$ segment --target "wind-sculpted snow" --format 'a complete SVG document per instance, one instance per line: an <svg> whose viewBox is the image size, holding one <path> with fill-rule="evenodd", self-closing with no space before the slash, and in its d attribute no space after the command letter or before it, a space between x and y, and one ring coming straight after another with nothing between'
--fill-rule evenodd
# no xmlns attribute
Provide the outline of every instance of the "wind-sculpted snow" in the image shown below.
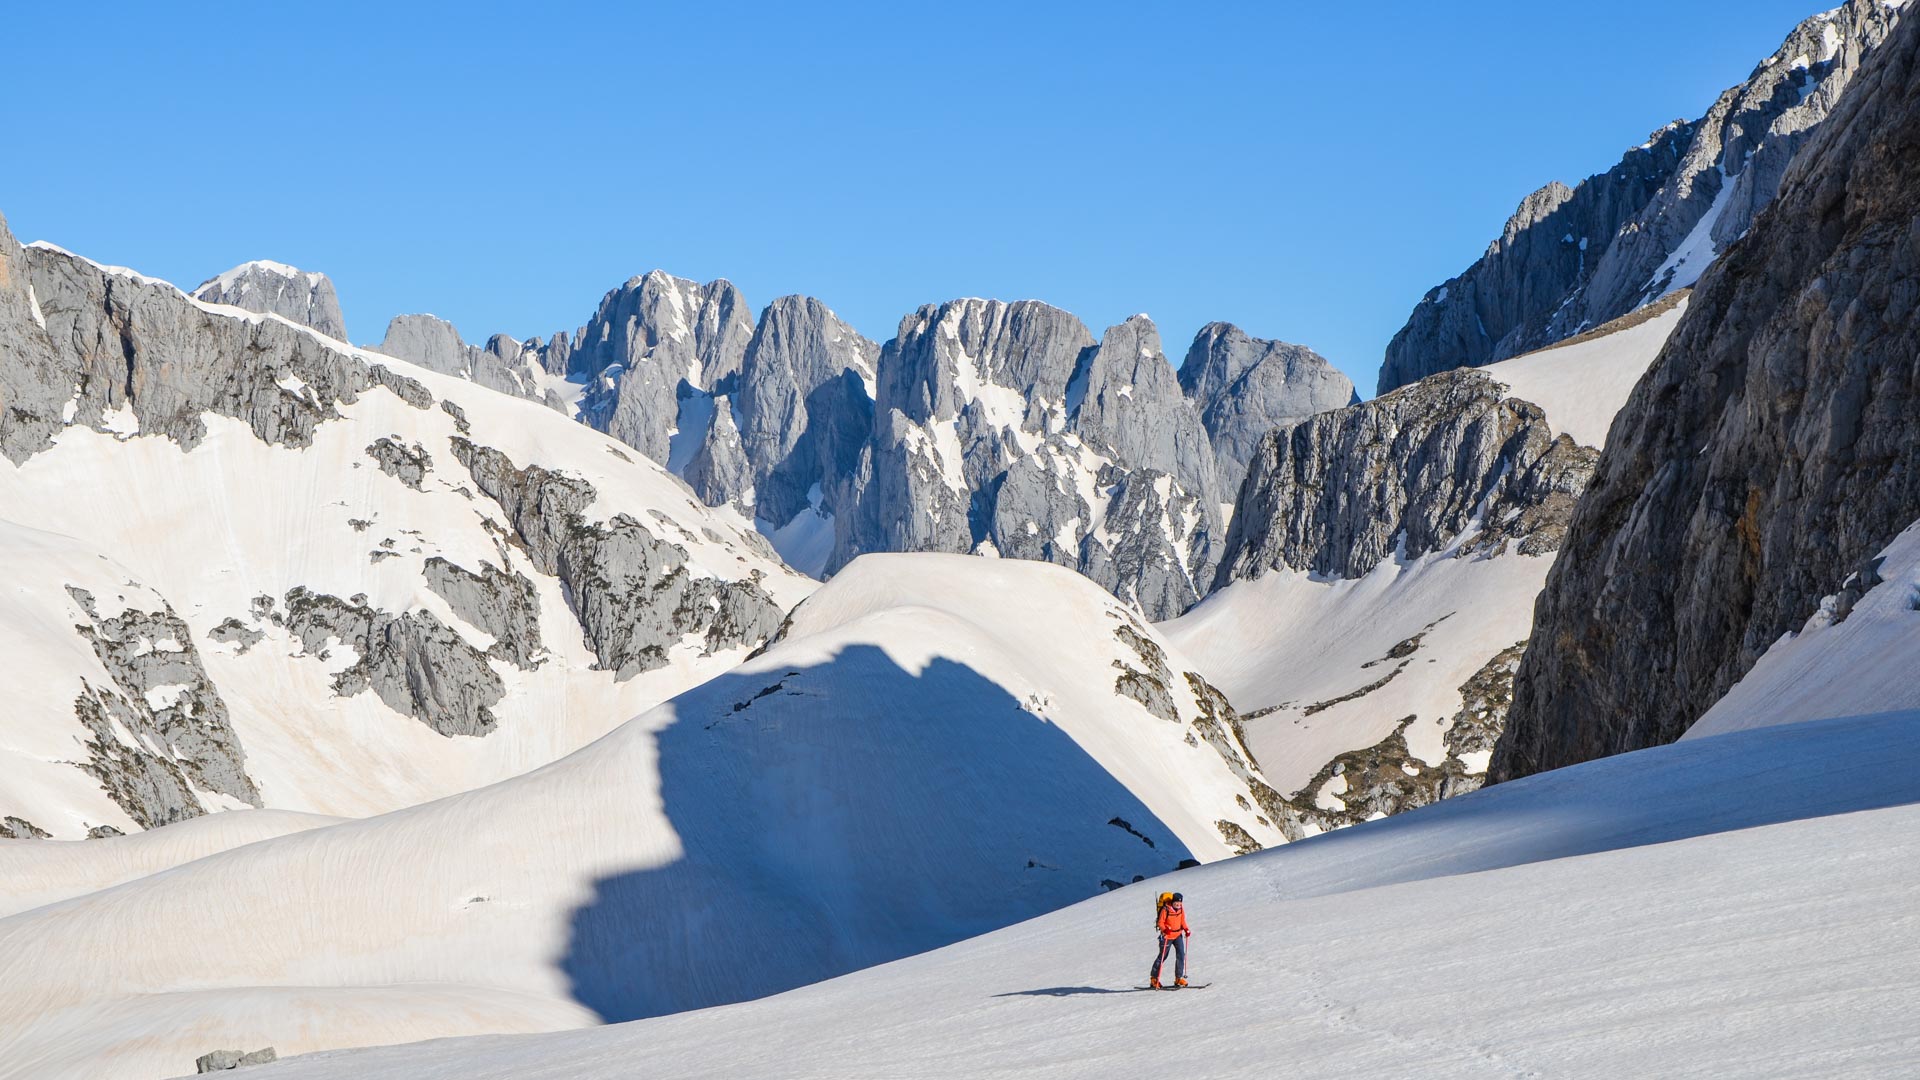
<svg viewBox="0 0 1920 1080"><path fill-rule="evenodd" d="M1541 598L1492 774L1508 778L1678 738L1787 634L1801 629L1860 566L1911 524L1920 501L1920 427L1913 423L1920 324L1920 21L1903 17L1802 152L1750 235L1723 255L1695 288L1686 314L1617 420L1593 482L1573 518L1565 548Z"/></svg>
<svg viewBox="0 0 1920 1080"><path fill-rule="evenodd" d="M1570 189L1556 182L1528 196L1480 261L1426 295L1388 347L1378 383L1381 394L1436 372L1502 360L1578 334L1696 281L1715 256L1743 236L1778 190L1791 163L1835 109L1867 58L1901 16L1901 6L1877 0L1849 0L1840 7L1805 20L1742 83L1725 91L1700 120L1669 124L1611 168Z"/></svg>
<svg viewBox="0 0 1920 1080"><path fill-rule="evenodd" d="M263 839L130 881L123 856L157 866L170 854L106 846L97 872L74 861L0 852L0 874L18 866L31 893L66 898L0 920L0 1012L11 1020L2 1076L168 1075L215 1048L274 1045L281 1053L441 1035L582 1026L753 998L941 946L1200 860L1280 839L1250 797L1260 776L1190 665L1118 601L1064 568L1007 560L898 554L860 559L793 612L784 638L755 659L652 710L568 757L520 777L387 815ZM1115 687L1120 663L1163 685L1164 707L1152 712ZM96 892L73 892L90 879L125 882ZM391 1019L369 1029L366 1014L383 1009ZM152 933L167 925L192 925L193 934Z"/></svg>

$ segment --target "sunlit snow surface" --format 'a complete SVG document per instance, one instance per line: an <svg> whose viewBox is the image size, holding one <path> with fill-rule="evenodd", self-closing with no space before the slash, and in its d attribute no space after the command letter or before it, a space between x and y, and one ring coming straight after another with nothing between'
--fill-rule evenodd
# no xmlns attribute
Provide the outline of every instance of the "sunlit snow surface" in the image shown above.
<svg viewBox="0 0 1920 1080"><path fill-rule="evenodd" d="M780 606L791 606L817 586L770 557L748 523L731 509L702 507L678 480L630 448L546 408L330 339L277 316L188 300L213 315L279 323L424 384L435 404L416 410L385 388L371 388L315 429L311 446L298 449L264 443L241 421L205 414L206 438L190 452L165 437L143 436L131 409L108 415L105 432L75 426L19 466L0 458L0 641L10 662L0 681L10 707L0 711L0 813L20 813L57 836L80 836L93 824L131 830L135 825L73 761L86 759L73 706L82 681L109 688L111 680L73 625L84 620L66 585L84 587L110 615L124 606L173 611L187 623L268 807L347 817L379 813L504 779L567 754L658 702L739 662L746 647L705 656L697 639L672 648L666 666L620 682L598 666L557 579L539 572L522 553L500 545L486 523L504 520L454 456L455 419L437 404L448 400L464 411L474 443L503 451L519 466L538 464L588 480L601 498L586 514L597 521L627 512L687 550L692 573L740 579L757 570ZM321 661L271 625L266 640L244 652L206 636L228 617L248 622L255 597L282 599L295 586L343 598L364 594L369 605L389 612L426 610L482 650L492 638L456 616L421 574L425 560L437 556L477 572L484 561L524 575L535 585L545 660L534 672L495 662L508 694L494 709L501 726L485 738L446 738L367 692L339 697L330 682L351 651ZM418 491L383 473L366 448L382 436L425 449L433 462Z"/></svg>
<svg viewBox="0 0 1920 1080"><path fill-rule="evenodd" d="M1198 705L1178 674L1191 666L1171 650L1173 722L1115 692L1115 661L1141 663L1115 630L1132 624L1121 604L1085 578L1050 564L949 555L876 555L858 559L794 613L785 639L763 655L630 721L581 751L515 779L374 818L333 824L234 813L113 842L7 841L0 852L0 952L0 1077L151 1077L190 1069L195 1056L226 1045L274 1043L282 1052L493 1031L558 1029L757 997L946 944L1100 893L1103 881L1161 874L1189 855L1208 862L1231 854L1215 823L1234 820L1265 845L1280 840L1235 799L1244 789L1212 746L1186 738Z"/></svg>
<svg viewBox="0 0 1920 1080"><path fill-rule="evenodd" d="M1920 522L1914 523L1880 554L1879 583L1866 592L1840 621L1834 596L1827 599L1800 630L1774 643L1747 674L1686 733L1688 739L1842 713L1864 713L1920 708Z"/></svg>
<svg viewBox="0 0 1920 1080"><path fill-rule="evenodd" d="M1920 713L1782 726L1624 755L1485 790L1401 816L1136 886L969 942L759 1002L595 1030L542 1036L476 1038L316 1056L262 1069L261 1080L614 1080L639 1074L721 1078L1060 1078L1168 1075L1236 1078L1353 1076L1484 1077L1881 1077L1905 1075L1920 1044L1920 941L1909 931L1911 898L1920 881ZM1211 989L1174 995L1139 993L1151 955L1152 896L1163 888L1183 890L1193 926L1193 973Z"/></svg>
<svg viewBox="0 0 1920 1080"><path fill-rule="evenodd" d="M1372 745L1392 733L1402 717L1417 717L1404 733L1411 753L1433 765L1446 756L1442 736L1461 705L1460 688L1495 655L1529 636L1533 609L1553 556L1454 557L1450 550L1411 560L1388 559L1360 579L1328 579L1297 571L1277 570L1221 588L1185 615L1160 627L1244 713L1266 713L1247 722L1248 739L1269 780L1286 794L1295 791L1336 755ZM1614 417L1684 314L1685 299L1674 308L1634 326L1597 338L1540 351L1481 369L1508 386L1507 394L1541 405L1551 429L1585 445L1600 446ZM1396 666L1381 660L1397 645L1424 633L1409 663L1386 685L1346 701L1338 700L1377 682Z"/></svg>

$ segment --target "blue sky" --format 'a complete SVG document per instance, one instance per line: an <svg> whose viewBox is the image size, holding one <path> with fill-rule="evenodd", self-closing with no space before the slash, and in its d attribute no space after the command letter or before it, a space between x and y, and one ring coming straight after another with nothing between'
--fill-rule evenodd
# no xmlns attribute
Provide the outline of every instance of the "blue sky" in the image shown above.
<svg viewBox="0 0 1920 1080"><path fill-rule="evenodd" d="M332 275L356 341L377 341L392 314L432 310L476 342L499 330L522 337L578 327L609 287L656 266L698 280L729 277L756 306L787 292L815 294L879 341L916 305L964 295L1047 299L1100 329L1140 310L1155 316L1176 364L1199 326L1216 319L1319 349L1370 393L1384 346L1425 290L1470 264L1530 189L1602 170L1666 120L1696 116L1773 49L1818 0L1615 0L1602 4L999 4L261 5L239 8L38 4L9 11L8 167L0 171L0 208L22 240L43 239L188 286L246 258L273 258Z"/></svg>

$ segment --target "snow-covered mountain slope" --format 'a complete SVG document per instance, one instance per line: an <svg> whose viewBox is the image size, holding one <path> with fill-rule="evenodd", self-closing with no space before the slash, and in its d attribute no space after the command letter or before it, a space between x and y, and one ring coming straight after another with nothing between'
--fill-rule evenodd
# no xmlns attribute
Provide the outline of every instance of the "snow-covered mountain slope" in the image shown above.
<svg viewBox="0 0 1920 1080"><path fill-rule="evenodd" d="M1742 730L1760 724L1790 723L1836 713L1871 713L1920 708L1920 681L1915 678L1916 658L1920 658L1920 521L1904 530L1890 546L1867 561L1843 583L1839 592L1824 599L1804 626L1774 643L1732 689L1687 730L1687 739Z"/></svg>
<svg viewBox="0 0 1920 1080"><path fill-rule="evenodd" d="M0 354L6 357L0 430L0 639L9 661L0 681L11 707L0 715L0 814L61 838L104 826L124 831L246 805L350 816L382 812L512 776L580 747L629 717L738 662L814 584L785 568L737 514L705 507L665 471L553 411L323 337L282 317L196 301L171 286L44 247L21 249L0 229Z"/></svg>
<svg viewBox="0 0 1920 1080"><path fill-rule="evenodd" d="M1579 445L1603 448L1609 426L1684 313L1689 290L1682 290L1620 319L1562 344L1480 368L1508 387L1508 395L1540 405L1553 432L1569 434Z"/></svg>
<svg viewBox="0 0 1920 1080"><path fill-rule="evenodd" d="M1235 576L1186 615L1160 627L1244 715L1248 741L1270 782L1289 797L1282 823L1296 836L1409 809L1480 784L1510 698L1512 677L1572 499L1582 487L1593 454L1558 443L1542 452L1511 449L1563 436L1595 445L1685 311L1684 297L1644 317L1629 316L1588 337L1478 370L1488 378L1446 372L1380 399L1276 432L1249 482L1227 566ZM1526 480L1558 457L1568 459L1541 484Z"/></svg>
<svg viewBox="0 0 1920 1080"><path fill-rule="evenodd" d="M78 842L51 841L0 843L0 918L107 888L259 840L337 823L343 819L288 811L247 809L201 816L160 829Z"/></svg>
<svg viewBox="0 0 1920 1080"><path fill-rule="evenodd" d="M904 554L859 559L795 611L782 638L765 653L639 717L577 753L521 777L402 811L253 842L154 875L0 919L0 1076L154 1076L189 1068L196 1055L231 1044L273 1042L283 1051L626 1019L762 996L976 935L1136 880L1281 839L1256 808L1259 782L1213 692L1128 608L1074 573L1040 563ZM77 844L35 870L48 889L122 874L112 846ZM382 1026L362 1027L365 1015L391 1011ZM32 852L54 841L9 841Z"/></svg>
<svg viewBox="0 0 1920 1080"><path fill-rule="evenodd" d="M1509 783L1392 819L1128 888L981 938L763 1001L578 1033L457 1040L305 1057L263 1068L261 1080L614 1079L644 1068L683 1077L796 1078L1371 1075L1445 1078L1679 1076L1878 1077L1904 1074L1920 1036L1920 947L1901 928L1920 869L1920 779L1908 765L1920 749L1920 713L1790 725L1680 744ZM1152 895L1163 888L1183 890L1193 925L1193 971L1207 992L1135 994L1151 958Z"/></svg>

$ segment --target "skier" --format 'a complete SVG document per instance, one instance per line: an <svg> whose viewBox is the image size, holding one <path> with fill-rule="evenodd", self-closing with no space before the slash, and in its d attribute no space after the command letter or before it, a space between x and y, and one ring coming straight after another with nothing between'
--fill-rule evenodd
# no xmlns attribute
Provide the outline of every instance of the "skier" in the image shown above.
<svg viewBox="0 0 1920 1080"><path fill-rule="evenodd" d="M1186 940L1192 932L1184 913L1182 893L1161 894L1156 922L1158 937L1158 953L1150 974L1150 988L1162 989L1160 975L1170 947L1176 952L1175 988L1188 986L1186 975Z"/></svg>

